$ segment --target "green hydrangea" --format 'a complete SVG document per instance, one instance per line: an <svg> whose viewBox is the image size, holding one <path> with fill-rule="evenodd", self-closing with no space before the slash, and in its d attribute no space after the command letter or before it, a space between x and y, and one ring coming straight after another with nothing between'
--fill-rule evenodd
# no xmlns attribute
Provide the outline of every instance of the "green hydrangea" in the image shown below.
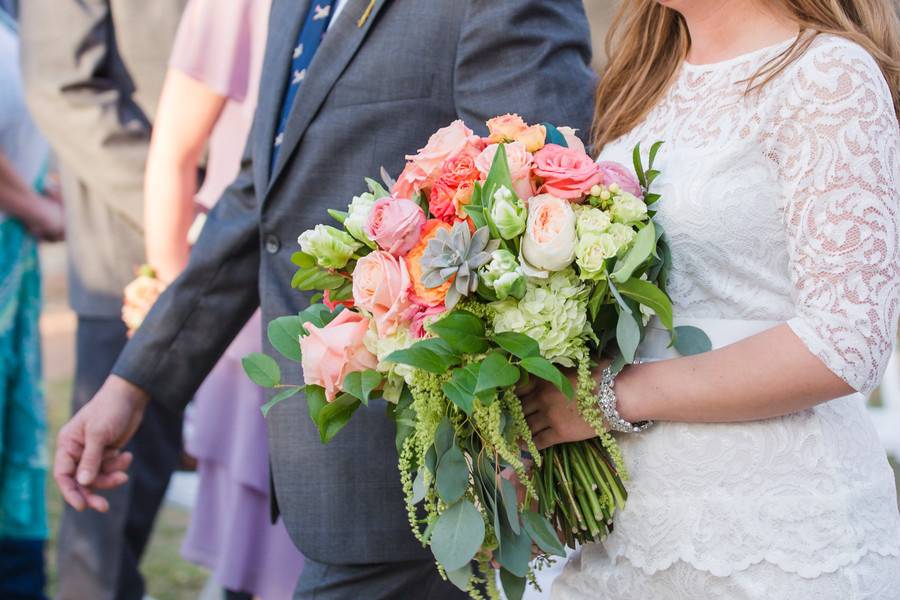
<svg viewBox="0 0 900 600"><path fill-rule="evenodd" d="M542 355L549 360L565 366L573 366L583 349L585 339L595 339L591 326L587 319L587 300L591 290L581 282L572 267L551 274L547 279L528 278L525 296L520 300L509 299L491 304L495 312L493 323L496 332L511 331L526 334L538 341Z"/></svg>

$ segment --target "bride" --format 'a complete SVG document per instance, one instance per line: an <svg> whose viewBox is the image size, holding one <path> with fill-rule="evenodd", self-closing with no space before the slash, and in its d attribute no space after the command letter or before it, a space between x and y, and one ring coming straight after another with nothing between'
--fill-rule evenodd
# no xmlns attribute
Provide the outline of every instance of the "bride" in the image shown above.
<svg viewBox="0 0 900 600"><path fill-rule="evenodd" d="M615 381L618 414L628 422L655 421L645 432L618 435L631 475L629 501L604 545L586 545L555 583L551 596L561 600L604 598L637 600L704 599L895 599L900 597L900 518L892 473L864 407L864 397L880 380L895 340L900 312L900 144L897 115L900 104L900 26L888 0L670 0L625 2L610 38L612 61L596 95L596 141L601 159L629 163L632 146L665 140L656 162L662 172L653 190L662 194L657 220L666 230L674 258L669 290L682 324L698 325L712 338L714 351L682 359L671 354L667 335L651 326L639 353L644 363L626 368ZM593 432L559 394L542 385L525 400L529 423L541 446L588 438Z"/></svg>

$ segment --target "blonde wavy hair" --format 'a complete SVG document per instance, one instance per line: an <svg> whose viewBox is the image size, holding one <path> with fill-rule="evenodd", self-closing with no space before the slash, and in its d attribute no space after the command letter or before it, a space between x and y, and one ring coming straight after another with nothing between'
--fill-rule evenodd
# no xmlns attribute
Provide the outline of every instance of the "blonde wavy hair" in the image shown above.
<svg viewBox="0 0 900 600"><path fill-rule="evenodd" d="M606 51L610 59L597 90L593 131L594 150L599 152L604 145L633 129L662 97L690 48L690 36L684 19L678 12L653 0L623 0L606 38ZM900 19L888 0L772 0L799 25L801 34L791 46L768 62L746 81L748 94L763 87L803 54L816 36L823 33L841 36L862 46L877 62L889 86L895 110L900 118Z"/></svg>

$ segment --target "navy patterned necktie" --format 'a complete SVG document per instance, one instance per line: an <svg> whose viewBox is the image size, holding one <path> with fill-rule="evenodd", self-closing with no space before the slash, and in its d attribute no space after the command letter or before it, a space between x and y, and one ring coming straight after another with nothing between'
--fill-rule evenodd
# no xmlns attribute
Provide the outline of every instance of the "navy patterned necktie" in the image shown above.
<svg viewBox="0 0 900 600"><path fill-rule="evenodd" d="M304 79L315 54L318 49L331 21L337 0L312 0L310 7L293 49L289 83L287 87L282 101L280 118L273 145L270 168L270 174L274 169L284 138L284 132L298 92Z"/></svg>

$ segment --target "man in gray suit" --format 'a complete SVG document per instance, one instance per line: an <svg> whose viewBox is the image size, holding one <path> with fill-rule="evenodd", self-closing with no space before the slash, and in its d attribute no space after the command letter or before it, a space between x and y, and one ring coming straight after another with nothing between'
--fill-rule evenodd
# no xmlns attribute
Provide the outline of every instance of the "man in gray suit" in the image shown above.
<svg viewBox="0 0 900 600"><path fill-rule="evenodd" d="M144 259L142 227L142 184L151 124L166 68L169 50L186 0L156 0L152 3L121 0L29 0L20 4L23 69L30 109L61 161L63 192L66 201L70 302L78 317L76 344L77 365L73 393L73 412L81 408L96 393L128 339L121 319L122 291ZM129 483L104 495L102 502L111 514L80 513L68 507L62 517L58 541L59 599L64 600L141 600L145 589L137 566L180 451L180 417L158 405L148 409L144 422L129 446L136 455Z"/></svg>
<svg viewBox="0 0 900 600"><path fill-rule="evenodd" d="M54 474L67 501L77 507L94 506L96 482L108 483L120 475L118 465L102 465L102 453L125 443L149 408L160 404L178 412L261 301L265 320L296 312L307 305L307 297L290 288L297 234L327 219L327 208L343 208L362 188L362 176L377 174L382 165L395 175L403 168L404 156L423 144L432 132L458 118L481 130L487 117L516 111L529 121L567 124L586 132L590 124L594 84L588 26L581 0L381 0L315 1L308 19L309 0L274 0L257 114L241 172L210 214L184 273L162 296L124 352L98 395L61 431ZM268 419L275 491L287 528L307 560L295 597L304 599L461 598L464 594L439 578L429 551L421 547L410 533L398 476L393 428L380 401L370 402L327 447L321 444L302 400L279 403ZM303 52L301 24L328 15L329 7L340 9L307 70L292 69ZM293 103L285 103L286 92L302 79ZM285 371L296 373L296 365L283 364Z"/></svg>

